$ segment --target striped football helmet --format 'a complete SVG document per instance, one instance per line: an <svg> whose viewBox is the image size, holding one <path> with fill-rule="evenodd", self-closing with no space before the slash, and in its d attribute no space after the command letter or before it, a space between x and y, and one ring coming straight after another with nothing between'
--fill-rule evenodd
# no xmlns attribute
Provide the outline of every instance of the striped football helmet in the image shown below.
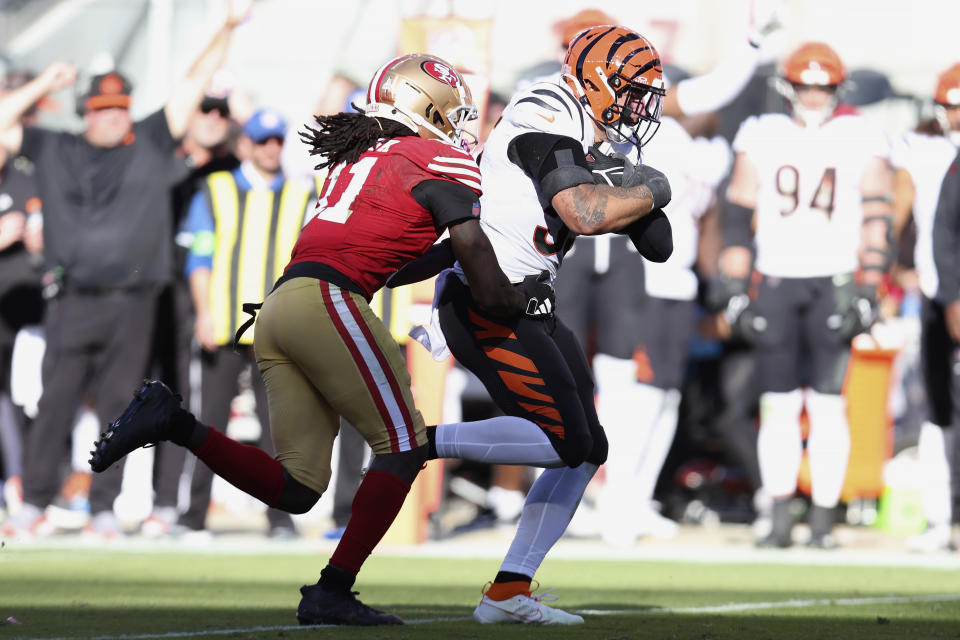
<svg viewBox="0 0 960 640"><path fill-rule="evenodd" d="M651 42L636 32L621 26L602 25L588 28L578 33L570 43L563 62L561 73L563 79L595 122L604 129L609 140L616 142L629 141L639 147L650 140L658 128L665 92L659 55Z"/></svg>

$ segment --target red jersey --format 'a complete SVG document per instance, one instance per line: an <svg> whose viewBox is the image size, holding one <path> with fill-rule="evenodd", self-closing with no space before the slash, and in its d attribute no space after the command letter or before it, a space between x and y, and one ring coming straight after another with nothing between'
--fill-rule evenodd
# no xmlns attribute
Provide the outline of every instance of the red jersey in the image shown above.
<svg viewBox="0 0 960 640"><path fill-rule="evenodd" d="M480 196L480 172L476 162L468 152L445 142L413 136L405 136L384 141L362 154L354 164L335 166L327 177L315 208L314 215L302 230L286 269L299 262L319 262L334 268L362 288L368 299L383 286L389 276L406 263L423 255L442 233L432 214L415 200L410 190L425 180L442 180L464 184Z"/></svg>

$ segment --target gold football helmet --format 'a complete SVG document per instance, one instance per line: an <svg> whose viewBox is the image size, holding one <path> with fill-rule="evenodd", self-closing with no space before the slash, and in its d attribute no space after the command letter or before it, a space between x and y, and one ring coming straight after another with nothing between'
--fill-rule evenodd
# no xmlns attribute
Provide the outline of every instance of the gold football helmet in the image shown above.
<svg viewBox="0 0 960 640"><path fill-rule="evenodd" d="M460 73L451 65L440 58L426 54L408 54L394 59L384 64L374 75L367 90L367 104L362 110L369 117L387 118L401 123L425 138L436 138L462 146L462 137L472 135L464 129L466 122L477 118L477 110L472 100L472 96Z"/></svg>

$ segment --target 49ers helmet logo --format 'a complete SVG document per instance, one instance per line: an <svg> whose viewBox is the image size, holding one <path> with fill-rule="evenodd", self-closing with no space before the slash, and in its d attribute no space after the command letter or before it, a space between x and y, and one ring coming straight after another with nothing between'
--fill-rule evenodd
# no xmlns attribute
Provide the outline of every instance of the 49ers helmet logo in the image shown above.
<svg viewBox="0 0 960 640"><path fill-rule="evenodd" d="M456 73L449 67L437 61L431 60L421 63L421 68L429 75L437 80L456 88L458 85L458 78Z"/></svg>

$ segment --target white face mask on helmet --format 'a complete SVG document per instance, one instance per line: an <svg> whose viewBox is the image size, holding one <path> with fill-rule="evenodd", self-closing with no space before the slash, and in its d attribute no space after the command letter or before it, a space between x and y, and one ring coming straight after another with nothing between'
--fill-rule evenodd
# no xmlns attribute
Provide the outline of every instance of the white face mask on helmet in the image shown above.
<svg viewBox="0 0 960 640"><path fill-rule="evenodd" d="M940 104L936 104L934 108L934 112L936 120L944 134L950 141L953 145L960 147L960 129L954 127L951 123L950 119L947 114L947 106Z"/></svg>
<svg viewBox="0 0 960 640"><path fill-rule="evenodd" d="M801 101L797 92L797 86L781 77L772 78L774 88L790 103L793 116L809 128L819 127L832 116L838 104L837 87L832 87L833 92L831 96L823 106L815 108L805 106ZM824 85L824 89L832 88Z"/></svg>
<svg viewBox="0 0 960 640"><path fill-rule="evenodd" d="M846 79L846 70L839 56L829 45L818 42L811 42L802 45L783 60L780 77L774 79L774 88L790 102L795 117L807 127L816 127L821 125L832 116L838 104L837 91ZM832 92L832 96L822 106L813 108L803 105L799 98L797 91L797 87L813 87Z"/></svg>

